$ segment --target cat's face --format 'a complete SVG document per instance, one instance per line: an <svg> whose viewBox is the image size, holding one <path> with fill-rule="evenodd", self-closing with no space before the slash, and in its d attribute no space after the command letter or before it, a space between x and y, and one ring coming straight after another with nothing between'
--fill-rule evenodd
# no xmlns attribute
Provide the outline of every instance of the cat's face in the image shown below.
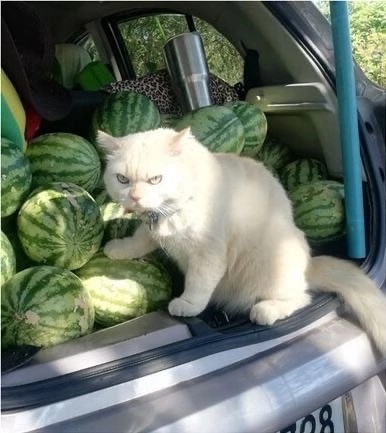
<svg viewBox="0 0 386 433"><path fill-rule="evenodd" d="M107 191L113 200L119 202L128 210L140 213L151 210L167 215L173 213L189 195L191 180L188 168L180 161L185 133L179 133L166 129L157 130L134 134L120 138L114 138L104 133L99 133L98 138L99 143L105 148L108 154L108 159L104 179Z"/></svg>

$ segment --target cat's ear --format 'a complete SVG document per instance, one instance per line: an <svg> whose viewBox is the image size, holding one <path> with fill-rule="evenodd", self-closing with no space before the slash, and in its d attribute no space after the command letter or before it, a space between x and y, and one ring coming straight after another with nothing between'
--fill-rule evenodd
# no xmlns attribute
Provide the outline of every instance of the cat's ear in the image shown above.
<svg viewBox="0 0 386 433"><path fill-rule="evenodd" d="M169 143L169 149L171 154L174 155L179 155L182 151L184 146L188 139L192 136L190 127L187 127L179 132L175 135L173 140Z"/></svg>
<svg viewBox="0 0 386 433"><path fill-rule="evenodd" d="M100 130L99 130L97 134L97 135L96 139L99 145L109 153L113 153L114 151L119 149L122 145L122 140L121 140L110 135Z"/></svg>

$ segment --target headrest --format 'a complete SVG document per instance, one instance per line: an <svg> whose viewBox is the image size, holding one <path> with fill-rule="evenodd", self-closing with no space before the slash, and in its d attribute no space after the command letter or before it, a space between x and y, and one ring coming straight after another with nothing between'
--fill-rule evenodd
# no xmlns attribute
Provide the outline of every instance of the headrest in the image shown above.
<svg viewBox="0 0 386 433"><path fill-rule="evenodd" d="M27 2L9 2L2 2L2 26L1 30L2 46L2 67L13 84L25 106L31 105L46 120L56 120L64 117L69 113L71 106L71 93L55 81L51 76L55 59L54 44L52 43L49 30L45 23L35 12Z"/></svg>

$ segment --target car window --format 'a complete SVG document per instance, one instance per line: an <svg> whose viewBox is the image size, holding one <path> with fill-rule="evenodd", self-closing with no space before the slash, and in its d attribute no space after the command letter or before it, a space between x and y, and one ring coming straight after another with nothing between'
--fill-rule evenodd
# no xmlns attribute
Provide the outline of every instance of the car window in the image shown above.
<svg viewBox="0 0 386 433"><path fill-rule="evenodd" d="M118 26L124 41L137 77L165 68L162 52L164 45L168 39L178 34L189 31L185 15L167 14L157 15L140 17L120 22ZM230 84L234 84L240 81L242 77L243 63L242 58L233 45L212 26L206 22L200 19L195 17L194 22L196 28L201 35L204 45L210 72L218 76Z"/></svg>
<svg viewBox="0 0 386 433"><path fill-rule="evenodd" d="M98 52L94 41L91 35L87 33L78 40L77 43L79 45L89 52L92 61L100 60Z"/></svg>
<svg viewBox="0 0 386 433"><path fill-rule="evenodd" d="M385 53L386 41L386 2L382 0L367 1L359 0L348 2L351 38L353 54L357 62L368 78L382 87L386 88L386 57ZM329 0L313 0L316 5L327 19L330 20Z"/></svg>

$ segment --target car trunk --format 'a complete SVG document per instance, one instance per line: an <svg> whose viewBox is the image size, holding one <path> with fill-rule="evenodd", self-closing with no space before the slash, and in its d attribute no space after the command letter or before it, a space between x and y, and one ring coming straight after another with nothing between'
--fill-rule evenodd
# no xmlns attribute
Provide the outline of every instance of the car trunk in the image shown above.
<svg viewBox="0 0 386 433"><path fill-rule="evenodd" d="M235 398L235 391L221 383L216 393L216 384L204 385L205 381L224 376L241 395L249 389L247 382L255 379L262 396L267 388L280 400L280 393L275 388L274 370L284 382L304 368L305 373L322 367L332 376L336 373L337 379L324 384L322 395L316 396L319 389L317 383L302 401L311 398L309 409L314 410L325 399L332 400L339 395L338 390L348 390L365 380L380 367L363 334L353 325L341 320L347 313L335 296L324 294L314 296L310 305L272 326L260 326L250 323L248 316L232 316L210 307L197 317L187 318L172 317L165 311L155 311L111 327L100 329L83 337L41 350L31 347L3 352L2 397L3 422L9 432L88 431L95 428L108 432L120 425L130 431L161 430L177 421L179 417L164 400L166 390L172 390L172 401L184 407L182 419L190 419L189 403L178 398L200 389L202 404L197 413L203 414L205 404L215 411L217 403ZM247 89L245 99L259 106L266 115L269 135L285 142L297 157L312 157L325 161L330 179L342 182L343 177L334 68L330 33L322 40L319 35L331 30L313 26L314 9L299 2L227 2L222 10L216 2L78 2L76 13L71 2L31 2L51 26L55 42L61 43L73 40L80 27L90 29L96 34L106 25L101 20L104 15L122 14L129 6L133 15L169 11L197 16L209 22L227 37L244 57L248 48L259 53L259 73L254 86ZM359 93L364 82L358 71L358 107L365 223L366 256L355 261L381 285L385 245L385 204L382 200L384 185L384 168L378 155L385 149L374 150L382 141L382 134L368 97ZM106 97L106 93L72 90L73 104L69 116L54 122L43 121L39 133L58 131L85 135L94 109ZM346 234L328 242L312 245L314 255L325 254L348 258ZM336 370L345 355L340 348L346 342L355 353L369 356L349 378L342 368ZM171 271L175 295L182 291L183 275L174 267ZM281 413L281 427L302 413L293 405L291 414ZM334 354L336 363L322 365L320 351ZM247 365L245 384L235 372ZM320 335L327 332L332 336L331 341L320 340ZM264 422L280 427L279 423L268 417ZM303 352L290 353L291 344ZM111 54L104 40L104 56ZM259 375L259 368L265 368L266 377ZM297 391L291 388L290 393L295 398ZM196 408L201 405L196 401L190 403ZM163 404L168 412L162 417Z"/></svg>

